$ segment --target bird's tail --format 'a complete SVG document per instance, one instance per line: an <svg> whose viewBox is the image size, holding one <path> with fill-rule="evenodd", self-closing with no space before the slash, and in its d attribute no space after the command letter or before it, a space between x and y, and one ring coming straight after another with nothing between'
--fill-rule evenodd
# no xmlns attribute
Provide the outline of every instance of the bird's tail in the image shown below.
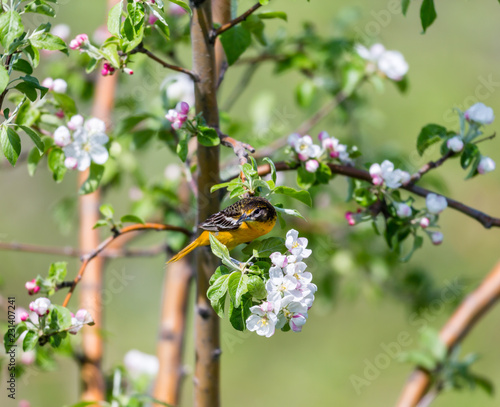
<svg viewBox="0 0 500 407"><path fill-rule="evenodd" d="M197 247L201 245L200 244L199 239L196 239L170 259L166 264L172 263L177 261L192 251Z"/></svg>

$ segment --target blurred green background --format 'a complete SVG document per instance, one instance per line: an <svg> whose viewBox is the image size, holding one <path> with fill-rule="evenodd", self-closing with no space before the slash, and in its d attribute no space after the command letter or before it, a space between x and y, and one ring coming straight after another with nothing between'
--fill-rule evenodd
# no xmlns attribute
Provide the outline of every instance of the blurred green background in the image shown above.
<svg viewBox="0 0 500 407"><path fill-rule="evenodd" d="M408 94L402 95L389 83L383 93L365 86L363 92L370 104L358 114L366 161L398 154L414 170L434 156L418 157L415 152L415 139L421 127L432 121L456 129L456 122L450 119L449 108L465 108L480 100L500 113L500 43L500 5L496 2L437 2L438 20L423 36L418 16L419 4L411 4L407 18L387 11L396 1L335 1L273 0L268 8L288 12L287 30L296 32L305 19L314 22L323 34L332 34L339 30L338 16L352 21L352 30L370 43L380 40L387 48L401 51L410 65ZM288 405L390 406L394 404L412 368L393 359L358 395L351 383L351 375L363 376L367 361L373 364L383 351L382 345L396 341L400 332L409 332L412 343L406 350L417 346L418 333L408 308L391 296L378 295L369 282L355 276L340 276L336 281L351 280L364 295L351 295L349 286L343 285L330 305L321 300L312 310L302 334L280 333L269 339L235 331L224 321L222 328L222 403L227 406ZM105 309L106 337L106 369L121 362L125 353L132 348L155 354L164 259L159 258L115 260L108 263L106 282L122 272L134 279L111 296ZM47 171L41 168L31 179L22 165L17 169L0 170L0 239L53 246L74 246L77 242L76 234L62 235L49 214L61 197L74 195L76 179L72 173L59 185L53 183ZM458 276L467 282L467 289L473 289L498 260L499 230L485 230L477 222L448 209L440 218L445 240L441 247L434 247L427 241L411 260L411 265L425 269L440 287ZM294 90L298 75L290 74L273 77L271 66L263 65L231 113L244 119L254 115L263 92L274 100L278 110L289 114L278 127L284 136L294 130L306 116L298 110L294 101ZM78 399L78 378L75 364L62 359L58 370L47 373L32 372L18 383L18 398L31 401L33 407L69 405ZM457 162L449 162L439 172L446 186L441 192L492 215L500 215L500 171L467 181ZM60 257L0 251L0 272L3 294L17 297L17 304L27 306L29 298L23 287L25 281L46 272L50 263ZM484 356L473 368L500 386L499 309L495 309L484 318L465 340L462 352L475 351ZM72 1L60 5L56 23L70 23L73 36L81 32L91 33L104 21L105 2L96 0ZM444 393L433 403L437 407L485 406L499 406L500 396L490 397L478 390ZM152 177L161 175L167 163L177 162L164 145L142 161ZM189 321L185 361L189 368L183 387L183 406L192 405L192 325ZM114 204L118 212L127 210L128 191L125 187L110 195L106 201ZM228 73L221 97L223 101L238 81L243 68L237 67ZM450 314L450 307L427 315L428 325L439 328ZM313 133L324 129L350 143L349 133L324 120ZM482 151L500 163L499 140L482 145ZM345 181L339 178L333 182L336 194L332 199L340 204L345 196ZM311 222L325 220L325 211L308 213ZM155 234L140 240L143 245L161 241L162 236ZM347 228L339 211L333 218L339 230ZM4 386L0 386L1 405L16 405L7 401ZM322 262L311 262L312 273L321 273ZM484 80L492 84L490 91L477 90ZM341 232L330 237L336 246L345 234ZM281 20L269 24L270 31L286 24ZM70 272L75 274L79 262L69 260ZM189 64L189 51L187 47L181 57ZM241 1L240 11L253 3ZM497 127L498 120L488 128L492 133ZM277 228L274 233L283 236L284 231ZM156 70L159 76L171 73ZM63 301L61 293L55 300Z"/></svg>

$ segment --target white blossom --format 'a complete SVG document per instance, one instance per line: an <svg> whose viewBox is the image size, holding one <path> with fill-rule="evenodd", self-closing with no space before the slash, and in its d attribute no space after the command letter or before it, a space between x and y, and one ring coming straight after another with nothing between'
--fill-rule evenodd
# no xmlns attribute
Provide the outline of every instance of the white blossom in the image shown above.
<svg viewBox="0 0 500 407"><path fill-rule="evenodd" d="M297 151L298 156L301 161L306 161L311 158L319 157L321 153L321 148L317 145L313 144L312 137L306 135L296 140L294 146L296 153Z"/></svg>
<svg viewBox="0 0 500 407"><path fill-rule="evenodd" d="M288 136L287 141L290 146L294 148L296 143L301 137L298 133L293 133Z"/></svg>
<svg viewBox="0 0 500 407"><path fill-rule="evenodd" d="M252 306L249 310L253 313L246 321L247 328L251 331L256 331L257 335L269 337L274 334L276 325L278 320L276 314L271 311L265 311L259 306ZM265 305L264 308L268 309Z"/></svg>
<svg viewBox="0 0 500 407"><path fill-rule="evenodd" d="M459 136L455 136L447 140L447 147L454 152L458 152L462 151L464 147L464 143L461 137Z"/></svg>
<svg viewBox="0 0 500 407"><path fill-rule="evenodd" d="M399 51L384 51L378 60L377 63L379 70L383 73L389 78L395 81L399 81L403 79L403 78L409 70L409 66L404 57Z"/></svg>
<svg viewBox="0 0 500 407"><path fill-rule="evenodd" d="M426 200L426 205L429 212L429 213L434 214L438 214L447 208L448 204L446 198L443 197L433 193L431 193L427 195Z"/></svg>
<svg viewBox="0 0 500 407"><path fill-rule="evenodd" d="M54 132L53 136L54 142L57 146L64 147L71 143L71 134L68 128L64 126L59 126Z"/></svg>
<svg viewBox="0 0 500 407"><path fill-rule="evenodd" d="M397 203L396 205L398 218L399 217L402 218L406 218L410 216L411 216L412 212L411 208L409 205L402 203Z"/></svg>
<svg viewBox="0 0 500 407"><path fill-rule="evenodd" d="M276 266L280 268L281 268L285 267L288 263L288 257L278 252L275 252L270 255L271 262Z"/></svg>
<svg viewBox="0 0 500 407"><path fill-rule="evenodd" d="M490 124L494 121L495 115L494 117L494 112L492 108L487 106L480 102L478 102L469 108L464 114L465 118L469 121L475 122L479 124Z"/></svg>
<svg viewBox="0 0 500 407"><path fill-rule="evenodd" d="M77 114L77 115L72 116L70 120L67 124L68 129L74 131L79 128L83 126L84 122L84 119L82 115Z"/></svg>
<svg viewBox="0 0 500 407"><path fill-rule="evenodd" d="M490 172L494 170L496 166L495 161L488 157L482 157L478 165L477 169L480 174L484 174Z"/></svg>
<svg viewBox="0 0 500 407"><path fill-rule="evenodd" d="M43 316L47 314L48 314L51 305L51 301L47 298L41 297L35 300L36 301L31 302L29 307L31 311L35 312L38 316Z"/></svg>
<svg viewBox="0 0 500 407"><path fill-rule="evenodd" d="M76 314L72 319L71 324L72 324L69 330L67 331L71 334L75 334L86 324L93 324L93 319L88 311L84 309L79 309Z"/></svg>
<svg viewBox="0 0 500 407"><path fill-rule="evenodd" d="M52 89L54 92L59 93L65 93L67 89L67 85L68 86L66 81L62 79L55 79L53 82Z"/></svg>
<svg viewBox="0 0 500 407"><path fill-rule="evenodd" d="M308 258L311 254L313 250L307 249L308 242L308 238L298 238L298 231L292 229L286 233L285 247L291 252L291 254L297 257L297 260L300 260L304 258Z"/></svg>
<svg viewBox="0 0 500 407"><path fill-rule="evenodd" d="M443 233L439 231L435 231L435 232L430 233L431 240L434 245L438 245L441 244L444 238Z"/></svg>
<svg viewBox="0 0 500 407"><path fill-rule="evenodd" d="M176 103L180 101L184 101L191 106L193 106L195 102L194 90L194 86L193 82L190 77L184 74L177 74L175 75L171 75L166 78L164 82L168 84L166 90L166 94L169 101Z"/></svg>
<svg viewBox="0 0 500 407"><path fill-rule="evenodd" d="M380 164L372 164L369 170L374 185L381 185L384 181L388 188L399 188L403 184L410 180L410 175L408 172L398 169L394 170L394 165L390 160L385 160Z"/></svg>

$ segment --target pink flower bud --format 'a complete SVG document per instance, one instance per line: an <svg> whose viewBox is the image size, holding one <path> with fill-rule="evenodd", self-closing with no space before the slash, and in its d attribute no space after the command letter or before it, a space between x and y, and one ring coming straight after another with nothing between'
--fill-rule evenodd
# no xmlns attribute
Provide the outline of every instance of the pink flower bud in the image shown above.
<svg viewBox="0 0 500 407"><path fill-rule="evenodd" d="M103 76L107 76L109 73L108 69L107 69L103 67L101 71L101 75Z"/></svg>
<svg viewBox="0 0 500 407"><path fill-rule="evenodd" d="M48 77L44 79L41 84L42 86L48 88L50 90L52 90L54 85L54 80L52 78Z"/></svg>
<svg viewBox="0 0 500 407"><path fill-rule="evenodd" d="M132 75L134 74L134 71L132 69L128 68L124 68L123 71L125 74Z"/></svg>
<svg viewBox="0 0 500 407"><path fill-rule="evenodd" d="M314 173L318 170L319 166L319 164L317 160L308 160L305 165L306 170L309 172Z"/></svg>
<svg viewBox="0 0 500 407"><path fill-rule="evenodd" d="M34 279L25 283L25 287L27 290L29 295L32 295L37 293L40 289L40 288L36 283L36 279Z"/></svg>
<svg viewBox="0 0 500 407"><path fill-rule="evenodd" d="M309 157L306 155L299 153L298 156L299 160L302 161L306 161Z"/></svg>
<svg viewBox="0 0 500 407"><path fill-rule="evenodd" d="M339 157L340 153L337 151L332 151L329 153L330 157L335 159Z"/></svg>
<svg viewBox="0 0 500 407"><path fill-rule="evenodd" d="M176 109L178 112L184 115L187 115L189 112L189 108L190 108L188 103L182 101L177 104Z"/></svg>
<svg viewBox="0 0 500 407"><path fill-rule="evenodd" d="M153 25L158 19L155 15L151 14L150 14L148 19L148 23L151 25Z"/></svg>
<svg viewBox="0 0 500 407"><path fill-rule="evenodd" d="M28 320L29 316L29 314L27 312L23 311L20 315L19 317L21 321L25 321Z"/></svg>
<svg viewBox="0 0 500 407"><path fill-rule="evenodd" d="M373 185L378 186L382 185L384 181L382 177L379 175L373 175L372 177L372 181Z"/></svg>
<svg viewBox="0 0 500 407"><path fill-rule="evenodd" d="M480 174L484 174L490 172L494 170L496 166L494 161L491 158L487 157L482 157L477 168L477 169Z"/></svg>
<svg viewBox="0 0 500 407"><path fill-rule="evenodd" d="M427 217L423 217L420 221L420 226L424 229L428 227L430 223L430 221Z"/></svg>
<svg viewBox="0 0 500 407"><path fill-rule="evenodd" d="M345 213L345 218L350 226L354 226L356 222L354 216L355 215L351 212L349 211Z"/></svg>
<svg viewBox="0 0 500 407"><path fill-rule="evenodd" d="M325 131L321 131L318 135L318 139L321 141L326 140L324 139L328 139L330 138L329 134Z"/></svg>
<svg viewBox="0 0 500 407"><path fill-rule="evenodd" d="M74 157L67 157L64 162L65 167L72 170L76 169L78 165L78 160Z"/></svg>

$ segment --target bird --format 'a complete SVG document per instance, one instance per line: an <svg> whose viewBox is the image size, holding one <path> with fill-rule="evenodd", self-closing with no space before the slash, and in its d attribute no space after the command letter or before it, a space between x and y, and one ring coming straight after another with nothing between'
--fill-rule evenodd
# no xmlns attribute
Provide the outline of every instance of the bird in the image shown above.
<svg viewBox="0 0 500 407"><path fill-rule="evenodd" d="M198 227L204 231L191 243L170 259L167 264L175 262L182 258L199 246L205 246L210 245L209 233L215 237L230 250L243 243L247 243L270 232L276 223L277 215L275 208L268 200L262 197L249 197L242 199L209 217L202 223Z"/></svg>

